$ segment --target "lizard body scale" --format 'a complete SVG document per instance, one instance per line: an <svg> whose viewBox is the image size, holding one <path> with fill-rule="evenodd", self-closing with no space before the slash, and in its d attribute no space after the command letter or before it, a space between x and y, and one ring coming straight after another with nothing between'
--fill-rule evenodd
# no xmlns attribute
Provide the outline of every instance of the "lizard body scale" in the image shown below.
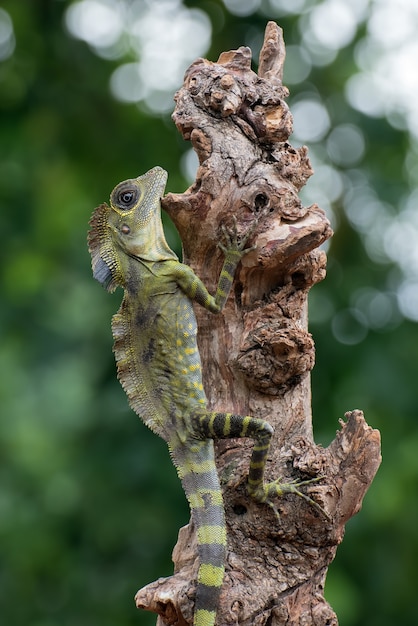
<svg viewBox="0 0 418 626"><path fill-rule="evenodd" d="M227 246L221 246L225 256L215 296L211 295L190 267L181 263L165 241L161 220L160 203L168 175L161 167L155 167L143 175L123 182L116 186L110 197L110 206L102 204L92 214L88 239L94 277L110 292L120 286L125 290L120 310L113 316L112 327L118 376L132 408L150 428L166 441L189 503L197 533L199 565L193 626L214 626L216 619L216 609L223 580L226 551L226 530L222 495L215 464L213 438L250 437L255 441L250 462L247 490L255 500L269 504L275 510L272 497L288 492L297 493L315 505L313 501L298 490L300 483L264 483L264 469L273 430L268 422L248 416L208 411L202 383L200 356L196 342L197 326L191 301L195 301L213 313L220 313L229 294L237 266L245 251L246 236L239 242L236 234L228 237Z"/></svg>

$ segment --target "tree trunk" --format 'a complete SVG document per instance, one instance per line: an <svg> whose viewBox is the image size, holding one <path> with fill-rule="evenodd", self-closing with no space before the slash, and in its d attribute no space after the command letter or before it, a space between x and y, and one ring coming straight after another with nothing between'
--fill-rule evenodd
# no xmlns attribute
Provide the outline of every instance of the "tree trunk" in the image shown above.
<svg viewBox="0 0 418 626"><path fill-rule="evenodd" d="M284 482L321 475L321 481L302 488L326 511L328 518L296 494L279 498L280 522L270 507L254 503L247 495L245 486L252 440L226 440L216 444L218 469L224 493L228 536L228 553L225 578L218 611L218 625L337 625L337 617L322 595L326 573L344 533L344 523L360 509L362 499L380 464L380 436L367 425L360 410L348 412L332 444L325 450L313 442L309 375L314 363L314 344L307 328L307 296L310 288L325 277L326 256L318 247L333 234L326 216L318 206L303 207L297 193L312 174L306 147L295 149L287 142L292 129L292 116L285 102L288 92L281 82L285 51L281 30L271 21L267 27L257 75L251 69L251 50L243 47L220 55L217 64L199 58L186 72L184 84L177 94L174 121L186 140L190 140L200 160L195 183L184 194L167 194L162 205L175 222L183 242L185 259L214 293L223 257L217 245L222 236L222 225L230 226L235 215L239 232L244 233L257 216L259 222L252 241L257 247L244 257L224 312L218 317L196 306L205 387L210 409L251 415L268 420L275 430L267 471L269 481L281 477ZM185 625L192 622L197 562L197 550L193 524L182 528L173 554L175 576L152 583L137 593L136 606L158 612L166 624Z"/></svg>

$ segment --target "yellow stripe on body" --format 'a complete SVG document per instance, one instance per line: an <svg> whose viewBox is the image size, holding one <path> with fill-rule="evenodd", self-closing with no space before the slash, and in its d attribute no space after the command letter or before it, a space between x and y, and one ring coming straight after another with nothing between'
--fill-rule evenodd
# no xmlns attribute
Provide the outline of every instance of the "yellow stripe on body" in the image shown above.
<svg viewBox="0 0 418 626"><path fill-rule="evenodd" d="M245 416L242 422L242 427L240 435L242 437L246 437L246 434L252 418L248 416Z"/></svg>
<svg viewBox="0 0 418 626"><path fill-rule="evenodd" d="M212 626L215 624L216 612L207 610L200 609L194 613L194 617L193 626Z"/></svg>
<svg viewBox="0 0 418 626"><path fill-rule="evenodd" d="M223 582L224 574L224 566L215 566L210 564L202 563L199 568L198 577L198 582L211 587L221 587Z"/></svg>
<svg viewBox="0 0 418 626"><path fill-rule="evenodd" d="M259 485L261 482L261 480L259 479L254 480L252 479L248 476L247 481L248 484L255 485Z"/></svg>
<svg viewBox="0 0 418 626"><path fill-rule="evenodd" d="M216 436L220 434L218 430L214 426L215 420L223 418L222 429L222 435L225 437L229 437L231 430L231 421L232 415L228 413L222 414L215 412L211 413L200 417L200 424L205 426L205 432L209 432L211 436Z"/></svg>
<svg viewBox="0 0 418 626"><path fill-rule="evenodd" d="M188 461L179 465L178 471L181 479L190 474L199 474L210 473L214 471L214 463L212 459L210 459L200 462L192 462ZM181 448L184 444L180 440L177 445L173 440L170 444L171 449L175 451L177 447Z"/></svg>
<svg viewBox="0 0 418 626"><path fill-rule="evenodd" d="M260 469L265 467L266 463L265 459L261 461L257 462L250 462L250 468L255 469Z"/></svg>
<svg viewBox="0 0 418 626"><path fill-rule="evenodd" d="M196 276L191 282L190 287L190 292L189 296L191 300L192 299L196 296L196 294L200 285L200 281L199 281Z"/></svg>
<svg viewBox="0 0 418 626"><path fill-rule="evenodd" d="M204 496L207 494L210 498L211 502L209 503L214 506L223 506L223 501L222 494L220 490L215 490L203 489L189 495L190 506L193 508L202 508L206 506L206 504Z"/></svg>
<svg viewBox="0 0 418 626"><path fill-rule="evenodd" d="M226 291L221 288L218 288L216 294L218 298L218 300L221 298L226 298L226 297L229 293L229 291Z"/></svg>
<svg viewBox="0 0 418 626"><path fill-rule="evenodd" d="M231 415L227 413L224 418L223 431L224 436L228 436L230 432L231 428Z"/></svg>
<svg viewBox="0 0 418 626"><path fill-rule="evenodd" d="M270 442L265 443L267 444L254 444L253 451L254 452L260 452L266 450L270 447Z"/></svg>
<svg viewBox="0 0 418 626"><path fill-rule="evenodd" d="M198 543L203 544L217 544L226 545L226 530L225 526L217 525L204 525L197 529Z"/></svg>
<svg viewBox="0 0 418 626"><path fill-rule="evenodd" d="M206 413L200 416L199 420L200 422L200 426L205 425L205 433L207 432L206 431L212 435L214 434L213 424L217 416L217 412L213 412L211 413Z"/></svg>
<svg viewBox="0 0 418 626"><path fill-rule="evenodd" d="M227 270L229 269L224 268L221 272L220 277L221 279L225 278L229 283L232 283L234 278L232 274Z"/></svg>

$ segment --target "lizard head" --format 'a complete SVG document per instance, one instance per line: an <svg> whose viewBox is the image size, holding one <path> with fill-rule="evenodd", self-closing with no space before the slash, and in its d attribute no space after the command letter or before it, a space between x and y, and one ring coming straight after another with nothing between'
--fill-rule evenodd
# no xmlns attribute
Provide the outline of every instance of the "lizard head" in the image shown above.
<svg viewBox="0 0 418 626"><path fill-rule="evenodd" d="M158 165L141 176L121 182L114 188L110 196L110 206L103 204L96 208L90 221L91 228L88 235L89 250L92 257L93 276L109 291L113 291L117 285L123 286L127 275L127 270L130 259L135 258L143 261L154 262L177 258L166 242L161 222L160 201L164 191L167 179L167 172Z"/></svg>

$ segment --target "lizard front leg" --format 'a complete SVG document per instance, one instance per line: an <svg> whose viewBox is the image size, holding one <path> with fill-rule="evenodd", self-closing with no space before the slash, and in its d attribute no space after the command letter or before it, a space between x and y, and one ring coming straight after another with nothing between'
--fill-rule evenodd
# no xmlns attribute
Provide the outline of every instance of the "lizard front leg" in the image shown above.
<svg viewBox="0 0 418 626"><path fill-rule="evenodd" d="M213 313L220 313L225 305L232 287L237 267L242 257L255 248L253 246L245 247L247 242L253 234L258 223L258 219L254 220L244 235L240 237L237 232L236 218L234 216L233 228L229 229L222 227L224 241L217 244L225 255L215 295L211 295L204 284L189 266L179 263L175 264L172 268L172 274L182 291L191 299Z"/></svg>

